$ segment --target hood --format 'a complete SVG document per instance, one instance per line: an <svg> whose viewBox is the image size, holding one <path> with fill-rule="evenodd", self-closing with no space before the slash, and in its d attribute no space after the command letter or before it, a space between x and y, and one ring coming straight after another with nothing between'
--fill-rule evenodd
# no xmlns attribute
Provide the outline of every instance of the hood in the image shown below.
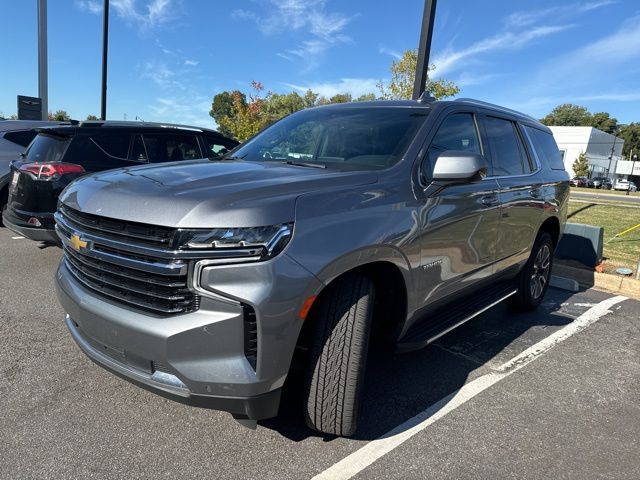
<svg viewBox="0 0 640 480"><path fill-rule="evenodd" d="M69 207L88 213L118 219L179 228L198 228L262 226L290 222L295 219L295 199L301 195L323 189L340 189L377 182L376 172L350 172L258 162L202 160L159 165L152 165L128 168L87 175L69 185L59 199Z"/></svg>

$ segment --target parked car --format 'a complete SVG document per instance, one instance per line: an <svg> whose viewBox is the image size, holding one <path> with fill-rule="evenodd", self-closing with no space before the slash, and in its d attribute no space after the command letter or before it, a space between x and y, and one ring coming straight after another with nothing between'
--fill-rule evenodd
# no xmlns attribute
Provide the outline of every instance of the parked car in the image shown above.
<svg viewBox="0 0 640 480"><path fill-rule="evenodd" d="M18 159L21 153L23 153L29 144L37 134L36 128L46 126L68 124L68 122L44 121L14 120L2 120L0 123L0 212L4 209L8 195L8 188L10 176L10 165L11 161Z"/></svg>
<svg viewBox="0 0 640 480"><path fill-rule="evenodd" d="M589 179L586 177L575 177L569 181L571 186L580 187L587 187L587 186Z"/></svg>
<svg viewBox="0 0 640 480"><path fill-rule="evenodd" d="M86 174L109 169L138 166L144 164L218 157L236 146L237 142L225 137L216 131L192 127L134 122L108 122L83 122L77 125L41 128L21 160L12 162L11 166L12 176L9 187L7 207L3 214L3 220L6 226L16 233L37 241L59 241L54 229L53 215L56 209L59 194L70 182Z"/></svg>
<svg viewBox="0 0 640 480"><path fill-rule="evenodd" d="M78 179L63 192L56 216L56 226L65 253L56 275L57 295L66 312L66 326L81 349L98 364L153 391L190 404L229 411L247 426L277 414L283 384L293 366L305 370L303 412L309 427L328 434L351 435L356 429L370 340L391 342L400 352L421 348L497 303L508 299L514 308L526 310L538 307L548 288L554 249L560 240L568 214L569 178L551 131L536 120L513 111L474 100L432 101L349 102L303 110L275 123L218 162L191 162L163 167L148 166L95 174Z"/></svg>
<svg viewBox="0 0 640 480"><path fill-rule="evenodd" d="M612 183L610 179L606 177L594 177L590 182L589 187L599 189L603 189L610 190L612 187Z"/></svg>
<svg viewBox="0 0 640 480"><path fill-rule="evenodd" d="M637 188L634 182L624 179L617 179L615 182L614 186L614 190L625 191L629 191L633 192L637 191Z"/></svg>

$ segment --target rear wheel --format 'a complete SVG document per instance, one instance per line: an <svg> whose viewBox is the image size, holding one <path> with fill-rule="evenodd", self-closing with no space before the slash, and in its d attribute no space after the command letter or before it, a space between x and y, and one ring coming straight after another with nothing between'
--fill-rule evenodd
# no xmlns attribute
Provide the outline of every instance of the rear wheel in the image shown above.
<svg viewBox="0 0 640 480"><path fill-rule="evenodd" d="M314 313L316 320L305 387L305 418L309 427L320 432L343 436L353 435L356 431L359 406L363 386L374 301L374 286L370 279L362 275L354 274L347 274L330 285L321 297Z"/></svg>
<svg viewBox="0 0 640 480"><path fill-rule="evenodd" d="M529 259L518 276L516 282L518 289L517 293L510 298L510 304L517 309L522 310L530 310L535 308L541 303L548 288L553 262L553 242L548 232L540 232L535 242Z"/></svg>

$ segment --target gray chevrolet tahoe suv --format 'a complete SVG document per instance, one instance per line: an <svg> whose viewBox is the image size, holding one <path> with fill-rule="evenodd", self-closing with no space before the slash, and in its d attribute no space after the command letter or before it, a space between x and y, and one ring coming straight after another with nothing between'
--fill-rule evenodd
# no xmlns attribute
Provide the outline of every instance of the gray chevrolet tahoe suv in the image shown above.
<svg viewBox="0 0 640 480"><path fill-rule="evenodd" d="M66 324L78 346L96 363L152 391L191 404L224 410L251 427L258 420L277 415L281 392L294 363L305 368L303 413L310 428L330 434L349 435L355 433L370 338L386 340L402 351L423 347L491 306L506 299L517 309L534 309L541 301L548 286L553 254L566 222L569 180L550 130L534 119L507 109L472 100L449 101L397 101L341 104L299 111L277 122L217 162L195 161L123 169L89 175L70 184L62 194L56 215L57 231L64 245L64 256L56 275L57 293L66 313Z"/></svg>

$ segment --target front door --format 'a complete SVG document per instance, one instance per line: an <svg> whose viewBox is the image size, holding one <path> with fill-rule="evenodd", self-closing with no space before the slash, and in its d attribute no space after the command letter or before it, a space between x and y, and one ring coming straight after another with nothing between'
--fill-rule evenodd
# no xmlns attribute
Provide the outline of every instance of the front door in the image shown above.
<svg viewBox="0 0 640 480"><path fill-rule="evenodd" d="M426 198L421 211L421 251L420 288L423 304L430 304L454 293L477 286L493 273L500 208L498 193L498 183L493 179L485 179L463 184L449 185L433 196ZM443 121L430 145L423 170L428 170L423 175L428 178L429 172L439 154L447 150L461 150L484 154L474 115L468 112L458 112L451 114Z"/></svg>

